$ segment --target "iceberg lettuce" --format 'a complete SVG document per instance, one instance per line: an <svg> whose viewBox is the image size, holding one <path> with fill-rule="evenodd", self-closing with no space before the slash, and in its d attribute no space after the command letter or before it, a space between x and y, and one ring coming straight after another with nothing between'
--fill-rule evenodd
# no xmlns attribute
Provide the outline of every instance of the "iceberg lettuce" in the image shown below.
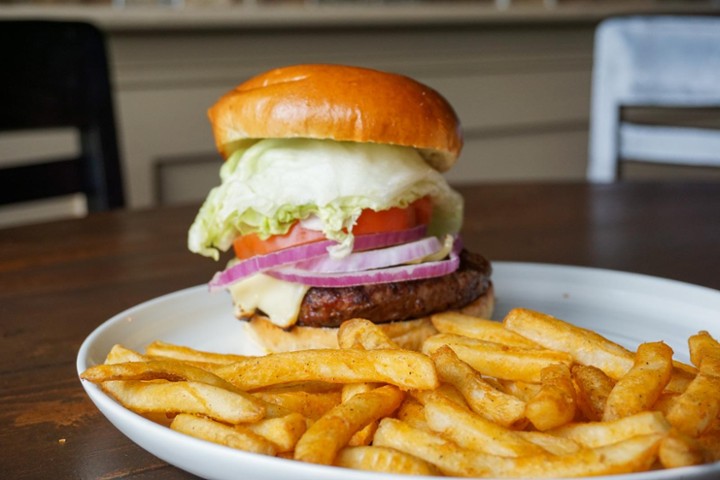
<svg viewBox="0 0 720 480"><path fill-rule="evenodd" d="M188 246L189 250L218 260L221 251L229 250L236 235L255 233L262 238L285 233L294 222L313 216L320 220L324 235L340 244L329 249L334 256L344 256L352 250L353 236L350 229L363 209L382 210L397 206L405 207L417 199L429 195L435 207L429 233L439 236L459 231L462 219L462 197L449 187L443 176L427 164L414 148L378 144L299 139L264 139L235 152L220 169L221 184L211 190L189 231Z"/></svg>

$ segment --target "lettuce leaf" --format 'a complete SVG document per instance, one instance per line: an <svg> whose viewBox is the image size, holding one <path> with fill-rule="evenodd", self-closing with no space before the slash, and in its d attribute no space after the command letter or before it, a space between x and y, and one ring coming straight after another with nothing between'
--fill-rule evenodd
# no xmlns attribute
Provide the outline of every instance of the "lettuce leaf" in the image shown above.
<svg viewBox="0 0 720 480"><path fill-rule="evenodd" d="M189 231L188 246L189 250L218 260L221 251L227 251L237 235L256 233L262 238L285 233L295 221L315 216L322 222L322 229L327 238L339 242L329 252L335 256L344 256L352 251L353 237L350 229L363 209L382 210L397 206L405 207L417 199L429 195L433 199L434 211L429 233L439 236L459 231L462 219L462 197L449 187L443 176L427 164L415 149L389 145L306 139L264 139L234 153L220 169L221 184L211 190Z"/></svg>

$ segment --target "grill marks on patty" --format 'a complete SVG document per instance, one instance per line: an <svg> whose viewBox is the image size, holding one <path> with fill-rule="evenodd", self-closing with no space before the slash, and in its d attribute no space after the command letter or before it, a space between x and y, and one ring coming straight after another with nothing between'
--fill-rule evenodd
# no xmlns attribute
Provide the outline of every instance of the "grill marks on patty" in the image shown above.
<svg viewBox="0 0 720 480"><path fill-rule="evenodd" d="M343 321L358 317L367 319L375 323L383 323L418 318L442 311L462 308L487 292L490 284L491 267L489 262L480 255L463 250L460 255L460 267L454 273L440 277L412 281L348 287L330 288L312 287L303 299L297 324L316 327L338 327Z"/></svg>

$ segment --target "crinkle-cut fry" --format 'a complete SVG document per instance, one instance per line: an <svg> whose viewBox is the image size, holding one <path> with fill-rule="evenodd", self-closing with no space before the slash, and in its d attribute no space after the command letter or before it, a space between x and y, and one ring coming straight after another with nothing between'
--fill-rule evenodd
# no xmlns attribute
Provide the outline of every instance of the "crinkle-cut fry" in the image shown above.
<svg viewBox="0 0 720 480"><path fill-rule="evenodd" d="M566 455L554 455L547 453L517 457L503 457L465 449L441 436L413 428L396 419L387 418L382 420L376 434L374 444L394 448L416 455L437 466L444 474L462 476L516 477L520 478L537 477L571 477L604 475L639 472L648 470L657 458L657 451L662 435L650 435L638 436L614 444L592 449L581 449L574 453Z"/></svg>
<svg viewBox="0 0 720 480"><path fill-rule="evenodd" d="M495 343L454 335L441 333L427 339L423 346L423 352L429 354L441 347L447 345L456 353L458 357L483 375L508 380L517 380L536 383L540 383L540 371L545 367L555 363L572 364L572 357L568 354L563 352L544 349L531 349L516 347L510 347Z"/></svg>
<svg viewBox="0 0 720 480"><path fill-rule="evenodd" d="M436 329L442 333L458 335L510 346L528 348L539 348L538 344L506 328L499 322L492 320L479 318L453 311L448 311L441 313L432 315L431 320Z"/></svg>
<svg viewBox="0 0 720 480"><path fill-rule="evenodd" d="M674 429L672 429L660 442L658 455L661 465L665 468L675 468L688 466L699 465L705 462L705 451L698 441Z"/></svg>
<svg viewBox="0 0 720 480"><path fill-rule="evenodd" d="M568 438L587 448L595 448L623 441L633 437L653 434L666 435L670 430L671 426L660 412L652 411L645 411L634 415L611 421L591 422L574 423L563 426L548 432L552 435Z"/></svg>
<svg viewBox="0 0 720 480"><path fill-rule="evenodd" d="M237 426L233 427L210 419L189 414L184 413L176 416L171 425L171 429L200 439L242 450L272 456L276 455L277 451L273 443L245 428Z"/></svg>
<svg viewBox="0 0 720 480"><path fill-rule="evenodd" d="M288 391L265 391L253 392L252 396L270 404L275 405L289 411L299 413L308 418L314 420L319 418L332 408L341 403L341 394L340 390L320 392L309 392L294 390ZM268 411L268 416L272 416Z"/></svg>
<svg viewBox="0 0 720 480"><path fill-rule="evenodd" d="M248 358L247 356L232 354L227 354L203 351L189 347L172 344L160 341L155 341L146 346L146 355L156 357L160 357L194 363L217 365L226 365Z"/></svg>
<svg viewBox="0 0 720 480"><path fill-rule="evenodd" d="M608 397L616 382L597 367L585 365L576 364L571 367L571 373L576 387L577 397L577 406L586 419L590 421L601 421Z"/></svg>
<svg viewBox="0 0 720 480"><path fill-rule="evenodd" d="M229 390L238 393L238 389L223 379L208 371L185 363L171 360L153 360L141 362L134 361L124 363L102 364L89 367L79 376L83 379L96 383L113 380L160 380L177 381L181 380L205 383Z"/></svg>
<svg viewBox="0 0 720 480"><path fill-rule="evenodd" d="M521 308L517 308L510 311L503 320L505 327L519 334L528 338L546 348L568 353L580 364L597 366L612 378L618 380L633 366L633 357L632 352L593 331L576 326L547 314Z"/></svg>
<svg viewBox="0 0 720 480"><path fill-rule="evenodd" d="M438 381L433 363L427 356L415 351L391 349L369 350L347 349L319 349L269 354L265 356L248 358L217 369L215 373L243 390L252 390L274 385L312 380L318 380L333 383L350 383L369 382L388 383L404 389L432 389L437 387Z"/></svg>
<svg viewBox="0 0 720 480"><path fill-rule="evenodd" d="M616 382L607 399L603 420L613 420L651 409L669 382L672 372L672 360L673 350L663 342L652 342L639 345L635 357L634 364L626 374Z"/></svg>
<svg viewBox="0 0 720 480"><path fill-rule="evenodd" d="M301 461L329 465L333 464L336 455L339 450L347 446L349 441L355 433L369 423L392 414L400 405L404 398L405 394L395 386L387 385L371 391L356 395L332 409L315 422L298 441L295 447L294 458Z"/></svg>
<svg viewBox="0 0 720 480"><path fill-rule="evenodd" d="M344 321L340 326L338 330L338 345L342 348L360 348L368 350L401 348L377 325L365 319L359 318Z"/></svg>
<svg viewBox="0 0 720 480"><path fill-rule="evenodd" d="M335 461L336 466L361 470L394 474L417 475L437 475L437 471L431 464L413 455L387 447L369 446L344 447L337 455Z"/></svg>
<svg viewBox="0 0 720 480"><path fill-rule="evenodd" d="M102 389L112 396L127 408L139 413L153 412L178 413L188 413L204 415L217 420L232 424L257 421L263 418L266 410L262 404L250 396L203 383L180 381L176 382L156 381L150 382L144 381L126 380L128 381L106 381L101 384Z"/></svg>
<svg viewBox="0 0 720 480"><path fill-rule="evenodd" d="M452 385L460 392L471 409L490 420L507 427L524 424L525 418L525 403L513 396L497 390L485 381L480 374L458 357L450 346L442 346L431 352L431 358L435 364L438 376L442 381Z"/></svg>
<svg viewBox="0 0 720 480"><path fill-rule="evenodd" d="M514 431L491 421L457 404L443 395L433 392L425 397L425 417L428 425L432 430L453 441L462 447L490 454L513 457L518 456L542 453L544 450L533 443L524 439Z"/></svg>
<svg viewBox="0 0 720 480"><path fill-rule="evenodd" d="M541 388L537 395L526 402L525 415L537 430L544 431L564 425L574 420L576 409L576 394L569 366L563 364L555 364L544 368L541 372Z"/></svg>
<svg viewBox="0 0 720 480"><path fill-rule="evenodd" d="M105 360L104 364L111 364L133 362L146 362L153 359L144 355L143 355L138 352L118 344L117 344L112 347Z"/></svg>
<svg viewBox="0 0 720 480"><path fill-rule="evenodd" d="M673 399L666 415L668 421L680 431L692 437L696 437L703 434L717 417L720 410L720 377L707 374L701 370L684 392Z"/></svg>
<svg viewBox="0 0 720 480"><path fill-rule="evenodd" d="M293 451L296 444L299 439L304 433L308 427L308 419L299 413L291 413L281 417L271 418L267 418L254 423L243 425L247 429L268 440L275 446L278 453Z"/></svg>

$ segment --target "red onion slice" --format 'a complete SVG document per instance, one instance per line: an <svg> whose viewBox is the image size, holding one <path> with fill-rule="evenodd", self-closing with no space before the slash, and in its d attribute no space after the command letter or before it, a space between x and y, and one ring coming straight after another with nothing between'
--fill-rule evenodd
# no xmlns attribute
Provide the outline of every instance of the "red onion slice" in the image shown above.
<svg viewBox="0 0 720 480"><path fill-rule="evenodd" d="M381 249L371 250L352 253L344 258L337 259L327 255L321 256L293 264L293 268L319 273L339 273L359 271L381 268L409 263L420 260L427 256L437 253L444 247L436 237L427 237L416 241L388 247Z"/></svg>
<svg viewBox="0 0 720 480"><path fill-rule="evenodd" d="M338 244L333 241L327 240L297 246L240 261L220 272L216 273L209 283L210 291L220 289L256 273L276 267L287 265L317 257L327 255L327 248ZM422 238L427 230L425 226L414 227L414 228L400 231L356 236L354 240L354 250L366 250L385 247L412 241Z"/></svg>
<svg viewBox="0 0 720 480"><path fill-rule="evenodd" d="M336 273L317 273L298 269L291 266L267 271L267 274L277 279L304 284L313 287L324 287L333 288L406 281L443 276L454 272L459 266L459 255L453 251L448 259L444 260L410 265L405 265L381 269L356 272Z"/></svg>

